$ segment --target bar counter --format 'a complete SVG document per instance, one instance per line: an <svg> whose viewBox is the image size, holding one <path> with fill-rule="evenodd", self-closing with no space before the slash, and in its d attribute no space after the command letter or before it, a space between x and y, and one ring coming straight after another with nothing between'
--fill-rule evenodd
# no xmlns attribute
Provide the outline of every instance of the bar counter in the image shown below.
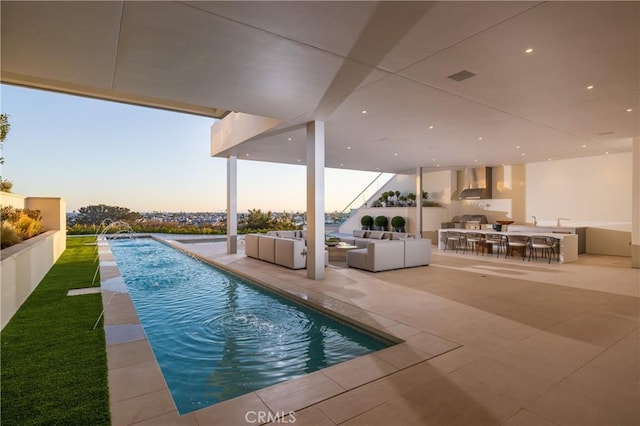
<svg viewBox="0 0 640 426"><path fill-rule="evenodd" d="M489 234L505 236L525 236L530 237L535 236L555 238L559 240L559 263L566 263L578 261L578 236L574 234L539 232L506 231L502 232L487 229L477 230L448 228L450 229L438 229L438 247L441 251L445 249L446 239L443 237L443 233L450 232L473 233L477 233L486 235Z"/></svg>

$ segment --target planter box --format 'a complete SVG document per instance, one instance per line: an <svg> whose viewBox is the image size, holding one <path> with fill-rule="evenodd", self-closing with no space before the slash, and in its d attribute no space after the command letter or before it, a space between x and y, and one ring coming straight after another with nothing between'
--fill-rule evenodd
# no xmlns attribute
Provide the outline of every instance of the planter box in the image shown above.
<svg viewBox="0 0 640 426"><path fill-rule="evenodd" d="M66 247L66 230L52 230L39 235L28 240L5 249L0 252L1 258L1 290L0 294L1 306L1 317L0 330L6 325L64 251Z"/></svg>

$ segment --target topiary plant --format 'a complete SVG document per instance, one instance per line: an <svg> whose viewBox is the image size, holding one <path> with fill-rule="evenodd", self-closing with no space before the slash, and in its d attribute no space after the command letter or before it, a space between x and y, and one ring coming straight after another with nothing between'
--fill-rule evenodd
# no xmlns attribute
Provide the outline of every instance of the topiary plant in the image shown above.
<svg viewBox="0 0 640 426"><path fill-rule="evenodd" d="M385 216L377 216L374 221L375 225L378 229L383 231L387 230L388 220L389 219Z"/></svg>
<svg viewBox="0 0 640 426"><path fill-rule="evenodd" d="M363 231L364 230L370 230L371 228L374 224L374 220L372 216L368 215L364 215L361 219L361 223Z"/></svg>
<svg viewBox="0 0 640 426"><path fill-rule="evenodd" d="M392 227L395 232L404 232L404 227L406 222L404 218L400 216L394 216L391 220L391 225Z"/></svg>

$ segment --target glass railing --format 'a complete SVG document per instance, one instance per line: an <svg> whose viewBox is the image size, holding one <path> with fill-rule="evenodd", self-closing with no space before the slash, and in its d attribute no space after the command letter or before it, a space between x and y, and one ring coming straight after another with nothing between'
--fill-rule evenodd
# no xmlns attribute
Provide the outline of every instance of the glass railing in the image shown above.
<svg viewBox="0 0 640 426"><path fill-rule="evenodd" d="M353 212L362 207L366 207L366 203L385 185L396 175L394 174L385 173L381 172L359 193L354 198L340 213L339 216L341 219L340 223L344 223L353 213Z"/></svg>

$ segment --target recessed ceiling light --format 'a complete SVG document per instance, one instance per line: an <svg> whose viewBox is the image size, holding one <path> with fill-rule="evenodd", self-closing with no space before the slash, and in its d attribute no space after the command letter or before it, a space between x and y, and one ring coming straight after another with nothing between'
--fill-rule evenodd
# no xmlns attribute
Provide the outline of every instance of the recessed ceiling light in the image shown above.
<svg viewBox="0 0 640 426"><path fill-rule="evenodd" d="M376 167L376 170L380 170L380 168L378 167Z"/></svg>
<svg viewBox="0 0 640 426"><path fill-rule="evenodd" d="M517 145L516 148L519 149L520 149L520 145Z"/></svg>
<svg viewBox="0 0 640 426"><path fill-rule="evenodd" d="M297 162L301 162L301 159L297 159Z"/></svg>
<svg viewBox="0 0 640 426"><path fill-rule="evenodd" d="M607 151L604 153L607 155L610 153Z"/></svg>
<svg viewBox="0 0 640 426"><path fill-rule="evenodd" d="M342 163L340 163L340 166L344 166L344 164Z"/></svg>
<svg viewBox="0 0 640 426"><path fill-rule="evenodd" d="M352 148L349 146L347 146L347 150L350 150Z"/></svg>
<svg viewBox="0 0 640 426"><path fill-rule="evenodd" d="M634 110L630 108L629 108L625 111L627 112L631 112Z"/></svg>
<svg viewBox="0 0 640 426"><path fill-rule="evenodd" d="M428 127L430 128L428 129L432 129L435 127L432 125Z"/></svg>
<svg viewBox="0 0 640 426"><path fill-rule="evenodd" d="M532 53L533 51L533 49L531 48L529 48L524 51L527 53Z"/></svg>
<svg viewBox="0 0 640 426"><path fill-rule="evenodd" d="M524 156L527 154L523 153L520 155Z"/></svg>
<svg viewBox="0 0 640 426"><path fill-rule="evenodd" d="M288 141L292 141L292 138L290 137L289 136Z"/></svg>
<svg viewBox="0 0 640 426"><path fill-rule="evenodd" d="M483 140L483 137L478 137L478 140L481 141Z"/></svg>
<svg viewBox="0 0 640 426"><path fill-rule="evenodd" d="M590 85L586 87L587 90L591 90L595 87L592 85Z"/></svg>
<svg viewBox="0 0 640 426"><path fill-rule="evenodd" d="M476 159L474 159L474 162L476 163L479 161Z"/></svg>
<svg viewBox="0 0 640 426"><path fill-rule="evenodd" d="M548 158L547 161L551 161L551 158Z"/></svg>
<svg viewBox="0 0 640 426"><path fill-rule="evenodd" d="M586 148L587 146L588 145L584 144L583 143L582 148Z"/></svg>
<svg viewBox="0 0 640 426"><path fill-rule="evenodd" d="M398 153L394 153L394 156L398 156Z"/></svg>
<svg viewBox="0 0 640 426"><path fill-rule="evenodd" d="M248 157L249 155L249 153L246 153L245 156Z"/></svg>
<svg viewBox="0 0 640 426"><path fill-rule="evenodd" d="M440 164L436 164L436 167L440 167Z"/></svg>
<svg viewBox="0 0 640 426"><path fill-rule="evenodd" d="M362 110L362 114L367 114L367 110Z"/></svg>

